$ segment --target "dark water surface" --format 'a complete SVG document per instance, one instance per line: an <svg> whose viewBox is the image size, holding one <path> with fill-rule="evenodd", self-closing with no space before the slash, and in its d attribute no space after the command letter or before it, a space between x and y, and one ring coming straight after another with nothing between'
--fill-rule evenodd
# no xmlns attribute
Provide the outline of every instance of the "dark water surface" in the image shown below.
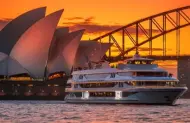
<svg viewBox="0 0 190 123"><path fill-rule="evenodd" d="M0 101L0 123L141 123L145 122L154 123L190 123L190 100L178 100L176 106L169 106L147 105L128 105L118 104L114 105L106 104L66 104L62 101Z"/></svg>

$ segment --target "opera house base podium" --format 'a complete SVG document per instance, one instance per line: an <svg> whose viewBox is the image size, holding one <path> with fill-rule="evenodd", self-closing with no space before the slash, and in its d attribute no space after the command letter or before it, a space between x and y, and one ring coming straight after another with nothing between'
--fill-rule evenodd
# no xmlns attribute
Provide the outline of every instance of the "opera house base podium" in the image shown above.
<svg viewBox="0 0 190 123"><path fill-rule="evenodd" d="M65 94L65 88L68 77L63 77L65 78L58 78L50 80L44 81L12 81L4 80L0 82L0 100L64 100Z"/></svg>

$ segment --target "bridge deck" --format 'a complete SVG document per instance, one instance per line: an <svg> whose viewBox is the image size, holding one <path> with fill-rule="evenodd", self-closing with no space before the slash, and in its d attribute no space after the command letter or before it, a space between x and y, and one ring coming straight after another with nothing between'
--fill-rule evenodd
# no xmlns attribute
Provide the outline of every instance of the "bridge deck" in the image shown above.
<svg viewBox="0 0 190 123"><path fill-rule="evenodd" d="M169 56L141 56L143 57L150 58L156 60L190 60L190 55L178 56L171 55ZM132 56L129 56L125 57L109 57L109 58L107 57L104 59L110 62L115 62L128 59L129 58L134 57Z"/></svg>

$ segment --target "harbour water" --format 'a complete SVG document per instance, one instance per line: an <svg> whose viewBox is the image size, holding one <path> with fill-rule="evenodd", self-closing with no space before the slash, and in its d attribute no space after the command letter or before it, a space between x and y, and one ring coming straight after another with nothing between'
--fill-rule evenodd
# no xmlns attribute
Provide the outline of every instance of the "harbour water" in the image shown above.
<svg viewBox="0 0 190 123"><path fill-rule="evenodd" d="M0 101L0 123L142 123L146 122L153 123L190 123L190 99L181 99L177 101L176 106L144 105L137 105L117 104L113 105L109 104L67 104L62 101Z"/></svg>

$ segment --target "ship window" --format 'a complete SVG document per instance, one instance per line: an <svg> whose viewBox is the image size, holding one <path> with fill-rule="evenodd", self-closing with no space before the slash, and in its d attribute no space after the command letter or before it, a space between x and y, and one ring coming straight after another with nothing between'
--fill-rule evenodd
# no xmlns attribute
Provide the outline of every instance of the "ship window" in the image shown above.
<svg viewBox="0 0 190 123"><path fill-rule="evenodd" d="M85 88L106 88L113 87L117 84L115 83L89 83L85 84L80 84L80 87Z"/></svg>
<svg viewBox="0 0 190 123"><path fill-rule="evenodd" d="M115 97L115 93L113 92L90 92L90 97Z"/></svg>
<svg viewBox="0 0 190 123"><path fill-rule="evenodd" d="M137 83L137 86L175 86L176 84L176 82L162 82L154 81L144 82L140 81L135 83Z"/></svg>
<svg viewBox="0 0 190 123"><path fill-rule="evenodd" d="M167 73L165 72L136 72L136 76L145 76L158 77L166 77L167 75Z"/></svg>
<svg viewBox="0 0 190 123"><path fill-rule="evenodd" d="M83 76L87 79L96 79L97 77L103 79L110 75L111 74L88 74Z"/></svg>
<svg viewBox="0 0 190 123"><path fill-rule="evenodd" d="M166 82L166 85L169 86L174 86L178 83L176 82Z"/></svg>
<svg viewBox="0 0 190 123"><path fill-rule="evenodd" d="M130 72L119 72L118 75L121 76L131 76L132 73Z"/></svg>
<svg viewBox="0 0 190 123"><path fill-rule="evenodd" d="M145 85L148 86L157 86L158 84L158 82L145 82Z"/></svg>
<svg viewBox="0 0 190 123"><path fill-rule="evenodd" d="M119 82L119 87L123 87L123 83Z"/></svg>
<svg viewBox="0 0 190 123"><path fill-rule="evenodd" d="M142 82L136 82L137 84L137 86L142 86L146 83Z"/></svg>
<svg viewBox="0 0 190 123"><path fill-rule="evenodd" d="M83 75L81 75L80 74L79 79L83 79Z"/></svg>
<svg viewBox="0 0 190 123"><path fill-rule="evenodd" d="M142 64L147 64L147 62L146 61L142 61Z"/></svg>
<svg viewBox="0 0 190 123"><path fill-rule="evenodd" d="M141 62L139 61L135 61L135 64L141 64Z"/></svg>
<svg viewBox="0 0 190 123"><path fill-rule="evenodd" d="M148 60L135 60L131 61L128 61L127 64L152 64L152 61Z"/></svg>
<svg viewBox="0 0 190 123"><path fill-rule="evenodd" d="M71 88L71 83L67 83L66 88Z"/></svg>
<svg viewBox="0 0 190 123"><path fill-rule="evenodd" d="M127 64L131 64L131 61L128 61Z"/></svg>
<svg viewBox="0 0 190 123"><path fill-rule="evenodd" d="M152 64L152 61L147 61L147 64Z"/></svg>
<svg viewBox="0 0 190 123"><path fill-rule="evenodd" d="M132 76L136 76L136 72L131 73L134 75Z"/></svg>
<svg viewBox="0 0 190 123"><path fill-rule="evenodd" d="M75 83L74 88L78 88L78 84L76 84Z"/></svg>
<svg viewBox="0 0 190 123"><path fill-rule="evenodd" d="M115 73L111 73L111 77L109 78L115 78Z"/></svg>
<svg viewBox="0 0 190 123"><path fill-rule="evenodd" d="M70 93L69 95L70 97L74 97L75 98L76 97L74 93Z"/></svg>

